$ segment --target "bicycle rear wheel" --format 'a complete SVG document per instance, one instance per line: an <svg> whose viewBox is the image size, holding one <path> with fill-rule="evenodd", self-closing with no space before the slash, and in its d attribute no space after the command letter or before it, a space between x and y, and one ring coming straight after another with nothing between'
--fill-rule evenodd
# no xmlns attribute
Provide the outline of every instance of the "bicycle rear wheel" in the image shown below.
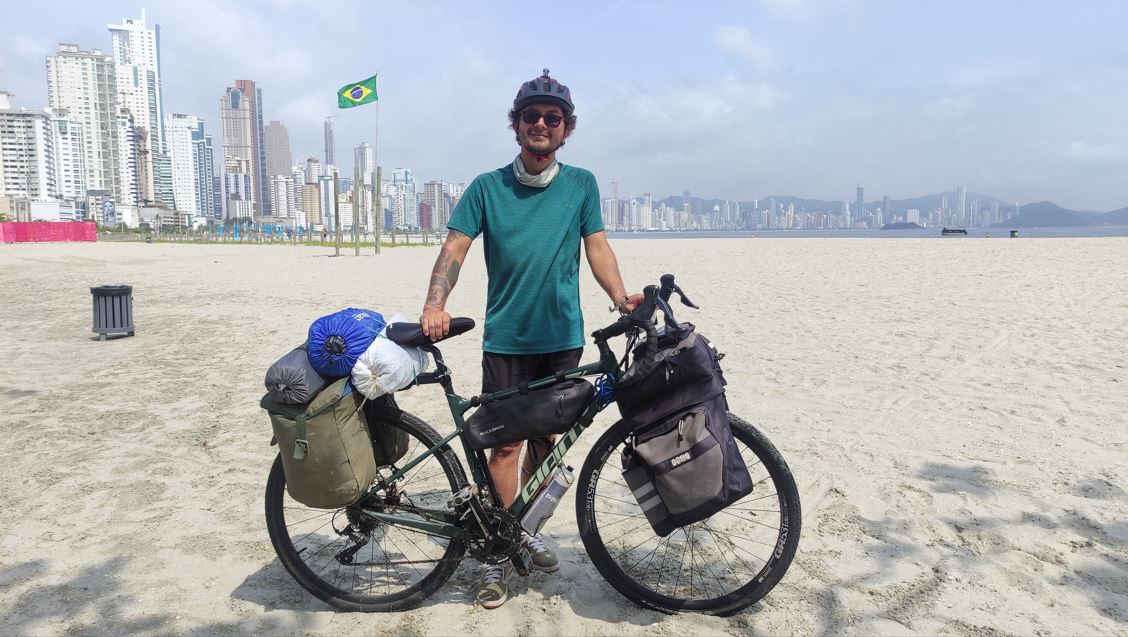
<svg viewBox="0 0 1128 637"><path fill-rule="evenodd" d="M623 479L619 458L629 431L622 425L613 426L596 442L586 459L578 481L576 504L581 539L596 568L615 589L636 603L665 613L700 612L724 616L734 614L758 601L779 582L797 550L801 523L799 496L792 474L781 456L765 436L744 420L729 413L730 424L739 449L755 485L752 493L707 519L678 529L665 537L657 536Z"/></svg>
<svg viewBox="0 0 1128 637"><path fill-rule="evenodd" d="M283 566L303 588L322 600L338 608L355 611L399 611L415 607L439 589L454 572L466 550L463 540L437 536L407 527L383 523L359 512L354 506L335 510L308 508L292 499L285 488L285 477L280 455L274 463L267 483L265 508L268 533ZM420 463L394 484L396 499L405 506L442 512L449 498L466 483L462 467L448 446ZM408 452L391 466L379 468L385 477L439 443L441 438L428 424L404 412L397 418L379 422L376 426L394 427L409 434ZM360 502L389 495L387 489L374 487ZM396 506L395 514L423 519L422 515Z"/></svg>

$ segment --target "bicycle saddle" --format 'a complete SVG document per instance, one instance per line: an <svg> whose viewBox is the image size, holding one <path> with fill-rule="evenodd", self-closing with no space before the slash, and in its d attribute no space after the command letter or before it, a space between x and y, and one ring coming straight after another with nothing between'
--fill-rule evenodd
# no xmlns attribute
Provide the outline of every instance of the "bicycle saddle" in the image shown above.
<svg viewBox="0 0 1128 637"><path fill-rule="evenodd" d="M402 346L419 347L432 344L431 339L423 333L420 323L395 323L388 326L385 332L388 339ZM475 327L475 323L473 319L466 317L452 317L450 323L449 333L442 340L462 334L469 331Z"/></svg>

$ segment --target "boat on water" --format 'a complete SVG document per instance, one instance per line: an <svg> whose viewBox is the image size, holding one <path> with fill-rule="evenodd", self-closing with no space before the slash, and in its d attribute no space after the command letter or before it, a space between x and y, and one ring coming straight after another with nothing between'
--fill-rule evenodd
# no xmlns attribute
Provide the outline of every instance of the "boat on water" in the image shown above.
<svg viewBox="0 0 1128 637"><path fill-rule="evenodd" d="M962 228L953 228L943 227L941 233L942 236L966 236L968 233L966 229Z"/></svg>

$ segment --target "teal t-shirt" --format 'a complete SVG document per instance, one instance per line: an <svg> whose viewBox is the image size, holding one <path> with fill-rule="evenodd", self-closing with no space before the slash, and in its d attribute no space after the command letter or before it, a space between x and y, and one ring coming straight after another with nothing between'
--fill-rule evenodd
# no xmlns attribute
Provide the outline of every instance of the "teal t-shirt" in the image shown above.
<svg viewBox="0 0 1128 637"><path fill-rule="evenodd" d="M483 350L503 354L538 354L578 348L584 345L582 316L579 301L580 238L603 230L598 187L590 171L561 164L559 173L546 188L527 187L516 180L511 164L478 176L469 186L455 208L447 227L473 238L482 235L488 278L488 293L483 342Z"/></svg>

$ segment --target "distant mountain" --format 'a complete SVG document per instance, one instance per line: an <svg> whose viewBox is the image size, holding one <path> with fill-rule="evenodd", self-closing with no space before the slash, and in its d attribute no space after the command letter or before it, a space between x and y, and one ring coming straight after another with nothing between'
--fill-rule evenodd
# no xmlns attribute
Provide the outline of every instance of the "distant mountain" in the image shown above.
<svg viewBox="0 0 1128 637"><path fill-rule="evenodd" d="M1101 215L1097 215L1097 218L1101 225L1120 226L1124 226L1128 225L1128 207L1108 212Z"/></svg>
<svg viewBox="0 0 1128 637"><path fill-rule="evenodd" d="M1063 208L1051 202L1046 201L1026 204L1021 206L1019 215L997 226L1018 227L1045 227L1080 226L1101 225L1097 219L1099 215Z"/></svg>

